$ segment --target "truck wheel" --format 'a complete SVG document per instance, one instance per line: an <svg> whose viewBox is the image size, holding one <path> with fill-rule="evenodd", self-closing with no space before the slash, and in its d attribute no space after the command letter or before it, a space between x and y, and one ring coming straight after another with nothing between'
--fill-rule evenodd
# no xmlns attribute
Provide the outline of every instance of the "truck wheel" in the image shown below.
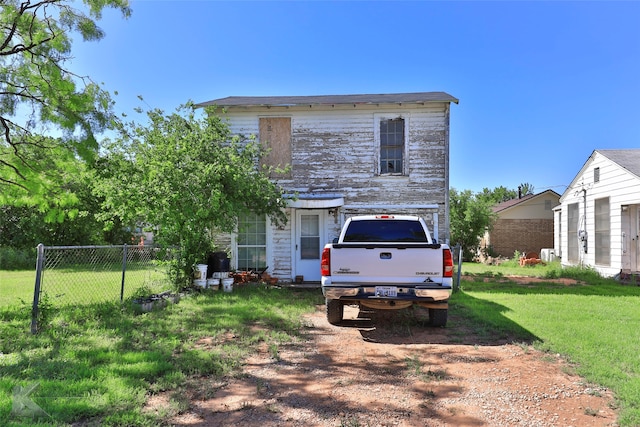
<svg viewBox="0 0 640 427"><path fill-rule="evenodd" d="M433 309L429 308L429 321L432 326L440 327L444 327L447 323L448 311L447 309Z"/></svg>
<svg viewBox="0 0 640 427"><path fill-rule="evenodd" d="M341 301L337 300L330 299L326 299L326 313L328 322L333 325L337 325L341 322L343 318L344 306Z"/></svg>

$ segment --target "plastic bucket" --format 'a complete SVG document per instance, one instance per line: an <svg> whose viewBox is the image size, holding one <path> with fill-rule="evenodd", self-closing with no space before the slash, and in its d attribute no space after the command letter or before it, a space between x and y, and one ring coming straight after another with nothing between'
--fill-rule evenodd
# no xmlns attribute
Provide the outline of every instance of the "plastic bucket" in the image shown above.
<svg viewBox="0 0 640 427"><path fill-rule="evenodd" d="M220 281L220 279L215 278L213 279L207 279L207 288L217 290L219 289Z"/></svg>
<svg viewBox="0 0 640 427"><path fill-rule="evenodd" d="M207 264L199 264L198 263L197 268L199 272L199 278L202 279L206 279L207 275L207 271L208 267Z"/></svg>
<svg viewBox="0 0 640 427"><path fill-rule="evenodd" d="M224 292L232 292L233 288L233 284L234 280L233 278L226 278L221 280Z"/></svg>
<svg viewBox="0 0 640 427"><path fill-rule="evenodd" d="M207 284L207 280L205 279L195 279L193 282L194 285L198 287L205 288L206 288Z"/></svg>

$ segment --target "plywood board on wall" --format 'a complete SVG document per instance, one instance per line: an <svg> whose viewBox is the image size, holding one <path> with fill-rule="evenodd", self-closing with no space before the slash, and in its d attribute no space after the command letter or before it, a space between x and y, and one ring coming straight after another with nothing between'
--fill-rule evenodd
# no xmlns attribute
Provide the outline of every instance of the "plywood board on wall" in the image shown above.
<svg viewBox="0 0 640 427"><path fill-rule="evenodd" d="M276 168L284 168L291 164L291 117L263 117L259 119L259 139L261 144L269 150L268 154L261 160L261 165L270 166ZM269 174L271 178L280 178L291 177L291 172L285 173L273 173Z"/></svg>

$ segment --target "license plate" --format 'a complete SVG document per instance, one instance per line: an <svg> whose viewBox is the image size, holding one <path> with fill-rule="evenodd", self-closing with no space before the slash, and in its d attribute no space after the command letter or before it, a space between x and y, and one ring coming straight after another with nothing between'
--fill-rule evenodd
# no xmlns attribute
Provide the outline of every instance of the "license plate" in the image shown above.
<svg viewBox="0 0 640 427"><path fill-rule="evenodd" d="M397 287L385 286L376 286L375 289L375 296L380 297L397 297Z"/></svg>

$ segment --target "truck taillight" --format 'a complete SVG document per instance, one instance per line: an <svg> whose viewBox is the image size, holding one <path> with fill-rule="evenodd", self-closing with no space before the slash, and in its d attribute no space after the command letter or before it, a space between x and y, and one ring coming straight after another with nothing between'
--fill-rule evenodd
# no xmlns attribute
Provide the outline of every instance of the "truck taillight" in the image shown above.
<svg viewBox="0 0 640 427"><path fill-rule="evenodd" d="M329 276L331 275L330 270L330 248L324 248L322 253L321 264L321 276Z"/></svg>
<svg viewBox="0 0 640 427"><path fill-rule="evenodd" d="M452 254L450 249L443 249L443 276L446 277L453 277L453 269L454 271L453 259Z"/></svg>

